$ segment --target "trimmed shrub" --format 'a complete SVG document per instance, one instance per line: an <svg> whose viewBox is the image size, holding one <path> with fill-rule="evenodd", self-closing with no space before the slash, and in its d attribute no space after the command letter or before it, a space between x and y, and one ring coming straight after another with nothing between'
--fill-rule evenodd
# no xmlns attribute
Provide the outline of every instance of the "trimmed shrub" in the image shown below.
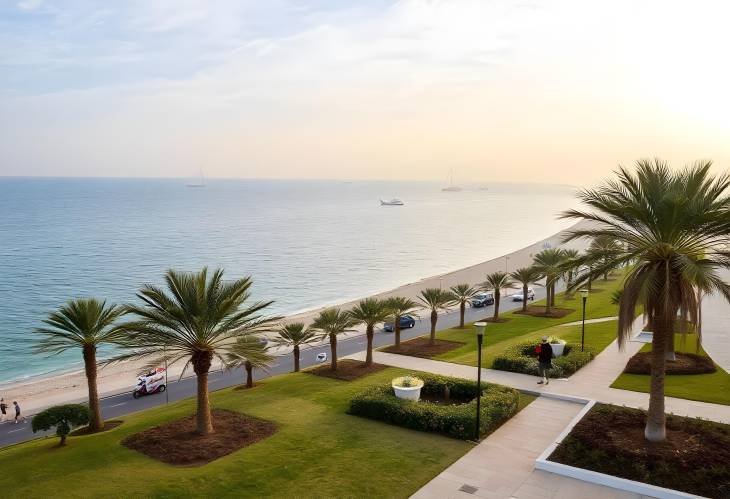
<svg viewBox="0 0 730 499"><path fill-rule="evenodd" d="M538 376L538 362L535 350L538 342L535 340L518 343L507 348L493 360L492 368L496 369L533 375ZM585 351L581 352L579 343L567 343L562 356L552 359L553 368L550 374L551 377L565 377L570 376L593 359L594 355L592 350L589 346L585 346Z"/></svg>
<svg viewBox="0 0 730 499"><path fill-rule="evenodd" d="M61 438L60 445L65 445L66 439L72 428L88 424L89 422L89 410L87 406L80 404L69 404L65 405L51 407L41 412L34 416L31 422L31 426L34 433L38 431L46 431L54 427L56 428L56 434Z"/></svg>
<svg viewBox="0 0 730 499"><path fill-rule="evenodd" d="M416 430L440 433L450 437L465 440L474 438L474 433L476 422L476 400L477 382L469 380L419 373L418 377L425 382L421 392L422 398L464 402L447 405L423 400L416 402L396 398L390 384L381 384L370 387L351 399L348 413ZM497 384L481 383L480 435L489 434L518 411L519 396L517 390Z"/></svg>

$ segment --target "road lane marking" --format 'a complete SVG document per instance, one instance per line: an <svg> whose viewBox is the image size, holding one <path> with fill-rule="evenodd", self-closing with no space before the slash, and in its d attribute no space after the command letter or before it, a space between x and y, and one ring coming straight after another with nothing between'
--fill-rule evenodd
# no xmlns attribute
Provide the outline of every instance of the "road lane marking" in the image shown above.
<svg viewBox="0 0 730 499"><path fill-rule="evenodd" d="M126 402L121 402L123 403L113 404L115 405L110 405L109 408L111 408L121 406L126 404Z"/></svg>
<svg viewBox="0 0 730 499"><path fill-rule="evenodd" d="M12 430L11 430L6 433L12 433L21 431L25 429L26 428L18 428L20 429Z"/></svg>

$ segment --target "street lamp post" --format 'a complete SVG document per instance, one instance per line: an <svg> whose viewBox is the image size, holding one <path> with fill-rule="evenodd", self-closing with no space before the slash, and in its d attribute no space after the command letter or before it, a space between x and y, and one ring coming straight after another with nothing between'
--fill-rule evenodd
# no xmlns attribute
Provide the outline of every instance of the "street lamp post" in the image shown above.
<svg viewBox="0 0 730 499"><path fill-rule="evenodd" d="M478 348L477 382L477 391L476 418L475 437L475 441L479 441L480 431L480 410L481 388L481 367L482 363L481 359L482 353L482 346L484 333L487 323L485 322L475 322L474 325L476 329Z"/></svg>
<svg viewBox="0 0 730 499"><path fill-rule="evenodd" d="M582 298L582 323L581 346L581 352L585 351L584 350L585 328L585 320L586 302L588 297L589 291L586 289L581 289L580 294Z"/></svg>

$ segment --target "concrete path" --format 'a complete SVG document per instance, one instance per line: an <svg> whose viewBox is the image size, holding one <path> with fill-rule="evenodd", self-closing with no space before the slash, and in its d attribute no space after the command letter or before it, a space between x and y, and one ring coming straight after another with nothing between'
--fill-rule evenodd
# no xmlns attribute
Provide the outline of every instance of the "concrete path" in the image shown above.
<svg viewBox="0 0 730 499"><path fill-rule="evenodd" d="M618 320L618 316L614 316L610 317L606 317L591 319L587 319L584 324L591 324L596 323L607 322L611 321ZM560 326L570 326L581 325L583 321L576 321L572 322L560 324Z"/></svg>
<svg viewBox="0 0 730 499"><path fill-rule="evenodd" d="M540 397L498 429L473 449L433 479L411 497L421 499L464 498L474 497L499 499L508 498L533 499L558 498L562 499L583 498L639 498L640 496L534 469L534 461L546 447L553 442L565 427L582 408L582 404Z"/></svg>

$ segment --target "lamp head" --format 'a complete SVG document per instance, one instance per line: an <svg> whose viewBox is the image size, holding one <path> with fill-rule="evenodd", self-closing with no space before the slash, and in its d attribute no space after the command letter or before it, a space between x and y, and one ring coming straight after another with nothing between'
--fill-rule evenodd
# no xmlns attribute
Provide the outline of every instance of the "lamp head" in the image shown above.
<svg viewBox="0 0 730 499"><path fill-rule="evenodd" d="M586 289L582 289L579 291L582 298L585 299L588 297L589 293L590 292Z"/></svg>
<svg viewBox="0 0 730 499"><path fill-rule="evenodd" d="M475 322L474 325L476 332L477 336L483 336L486 328L487 324L486 322Z"/></svg>

